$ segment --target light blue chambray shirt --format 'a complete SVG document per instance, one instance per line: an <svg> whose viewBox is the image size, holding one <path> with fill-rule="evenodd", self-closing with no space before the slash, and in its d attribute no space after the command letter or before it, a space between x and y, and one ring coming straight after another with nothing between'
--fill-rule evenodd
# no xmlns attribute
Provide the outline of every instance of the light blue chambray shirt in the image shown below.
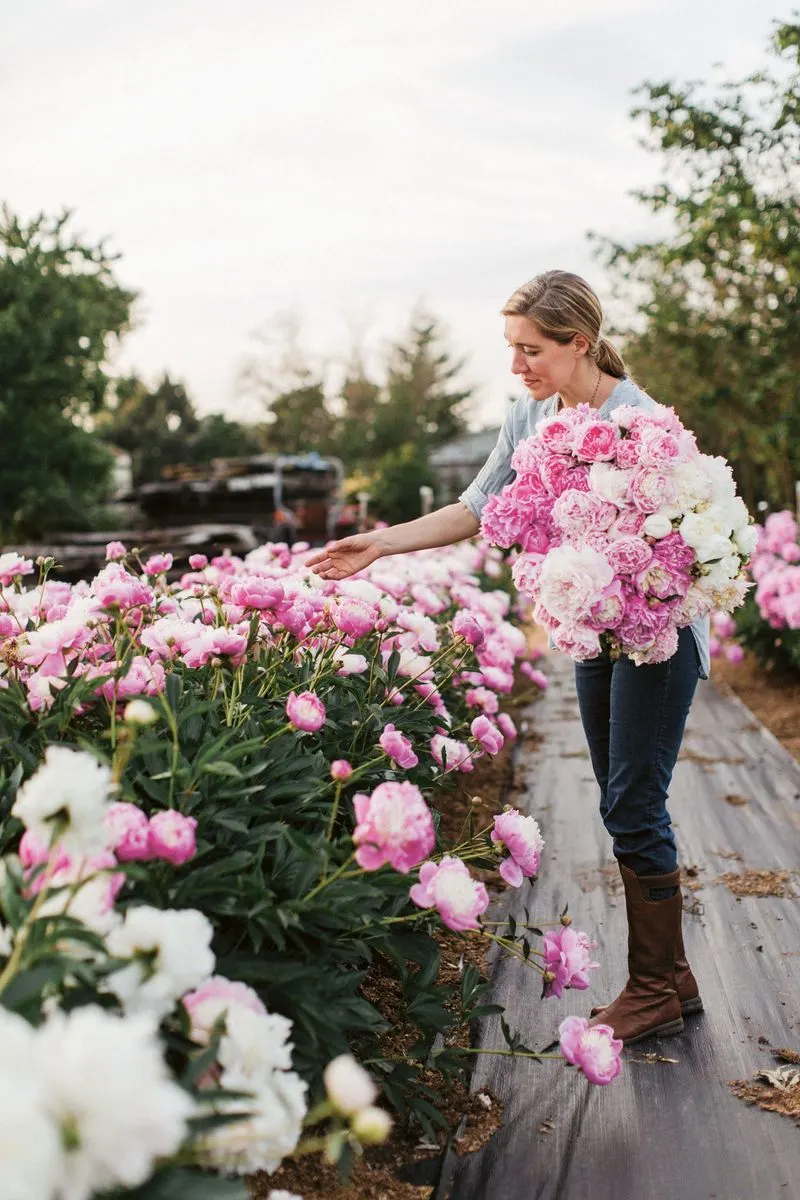
<svg viewBox="0 0 800 1200"><path fill-rule="evenodd" d="M458 498L479 520L489 496L500 492L504 486L515 478L515 472L511 466L511 457L518 443L533 434L539 421L556 413L559 407L558 395L539 402L527 397L518 400L507 414L494 449L476 478ZM598 411L598 417L608 416L619 405L633 405L652 411L658 407L655 401L627 376L623 376ZM709 630L709 617L696 619L690 626L697 647L700 675L707 679L710 671Z"/></svg>

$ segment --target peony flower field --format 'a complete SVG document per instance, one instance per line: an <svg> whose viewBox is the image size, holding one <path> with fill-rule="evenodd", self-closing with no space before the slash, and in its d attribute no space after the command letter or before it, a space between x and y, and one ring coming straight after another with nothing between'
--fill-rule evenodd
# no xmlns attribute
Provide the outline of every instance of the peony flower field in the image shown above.
<svg viewBox="0 0 800 1200"><path fill-rule="evenodd" d="M542 926L504 929L487 919L492 887L534 885L544 843L535 817L507 807L482 829L469 819L459 837L444 837L441 818L458 783L518 735L505 706L517 681L532 696L548 685L522 627L505 554L482 541L377 563L359 579L325 583L303 565L308 546L265 545L244 558L193 556L181 575L167 553L149 558L112 541L105 566L92 580L70 585L50 577L52 562L0 555L0 1045L4 1127L3 1200L76 1200L133 1194L140 1200L245 1197L247 1176L309 1153L342 1165L399 1126L415 1125L431 1138L445 1122L423 1074L433 1062L444 1077L468 1078L471 1059L448 1037L472 1018L503 1016L485 1002L486 982L463 955L459 985L439 983L440 935L489 939L531 972L531 993L549 1004L589 985L594 943L564 915L531 914ZM609 1029L564 1013L560 1059L599 1085L619 1074L621 1045ZM392 980L417 1039L409 1052L392 1057L382 1041L389 1024L363 987L374 974ZM513 1052L541 1058L506 1031Z"/></svg>

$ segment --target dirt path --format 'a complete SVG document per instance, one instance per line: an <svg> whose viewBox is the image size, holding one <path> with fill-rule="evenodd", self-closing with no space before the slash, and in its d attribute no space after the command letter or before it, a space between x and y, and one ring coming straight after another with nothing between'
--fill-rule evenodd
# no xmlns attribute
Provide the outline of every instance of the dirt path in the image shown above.
<svg viewBox="0 0 800 1200"><path fill-rule="evenodd" d="M626 1049L623 1075L609 1088L597 1088L558 1064L479 1056L473 1087L489 1086L505 1103L505 1125L482 1152L462 1158L449 1154L436 1200L699 1200L776 1200L800 1195L800 1131L794 1121L746 1105L732 1095L727 1083L775 1065L770 1047L800 1047L800 766L738 700L701 684L672 788L671 808L688 885L684 892L687 948L705 999L706 1013L689 1019L683 1035ZM506 894L519 920L527 903L534 919L551 920L568 901L577 926L596 936L601 965L588 992L568 993L564 1001L538 1001L535 975L507 959L494 965L494 999L506 1006L508 1020L530 1046L541 1048L553 1040L560 1020L568 1014L588 1015L591 1005L614 994L624 980L624 911L609 842L596 811L597 794L579 721L568 660L554 654L547 665L552 687L530 716L544 740L527 761L524 772L525 803L542 825L548 847L537 888ZM481 1044L490 1049L505 1046L493 1017L481 1032Z"/></svg>

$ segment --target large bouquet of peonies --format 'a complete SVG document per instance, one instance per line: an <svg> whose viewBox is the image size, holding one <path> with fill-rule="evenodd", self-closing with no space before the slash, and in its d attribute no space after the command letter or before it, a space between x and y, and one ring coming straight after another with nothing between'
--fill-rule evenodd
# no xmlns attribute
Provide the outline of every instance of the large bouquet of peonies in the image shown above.
<svg viewBox="0 0 800 1200"><path fill-rule="evenodd" d="M535 435L519 444L511 460L517 478L487 502L482 519L483 536L498 546L520 548L512 573L519 589L534 599L534 617L550 631L554 644L577 660L591 659L607 649L615 656L626 653L636 664L664 662L677 650L678 629L715 610L727 612L743 603L749 585L743 571L757 537L726 460L699 453L694 435L685 429L673 410L658 405L653 412L633 406L618 407L606 421L586 404L542 420Z"/></svg>

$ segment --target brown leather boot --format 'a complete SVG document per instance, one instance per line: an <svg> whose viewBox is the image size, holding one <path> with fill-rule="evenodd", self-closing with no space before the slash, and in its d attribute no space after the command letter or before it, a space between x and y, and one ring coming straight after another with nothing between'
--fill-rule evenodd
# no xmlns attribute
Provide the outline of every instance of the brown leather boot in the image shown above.
<svg viewBox="0 0 800 1200"><path fill-rule="evenodd" d="M675 985L681 1007L681 1013L683 1017L698 1013L703 1011L703 1003L699 993L698 985L686 958L682 931L682 927L679 933L674 971L675 975ZM595 1017L607 1011L608 1005L592 1007L590 1016Z"/></svg>
<svg viewBox="0 0 800 1200"><path fill-rule="evenodd" d="M606 1008L591 1019L590 1024L608 1024L613 1028L616 1036L628 1044L653 1036L665 1036L680 1033L683 1028L681 1005L676 989L675 970L682 916L682 897L679 886L680 869L665 875L638 876L621 862L619 868L624 884L628 922L628 958L629 978L621 994ZM664 889L676 887L675 895L661 900L650 900L650 889Z"/></svg>

